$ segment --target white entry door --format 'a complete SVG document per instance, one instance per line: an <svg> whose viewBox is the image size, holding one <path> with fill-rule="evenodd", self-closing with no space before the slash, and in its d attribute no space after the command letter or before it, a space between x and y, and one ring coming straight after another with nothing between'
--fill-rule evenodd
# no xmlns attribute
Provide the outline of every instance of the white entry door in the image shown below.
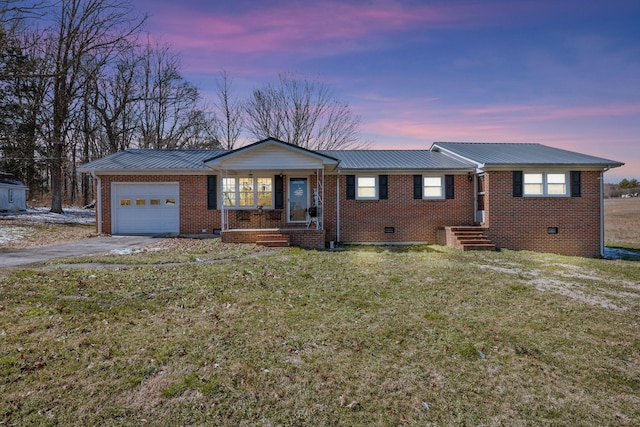
<svg viewBox="0 0 640 427"><path fill-rule="evenodd" d="M309 201L308 182L307 178L292 178L289 180L288 197L288 218L289 222L307 222L307 212L309 205Z"/></svg>
<svg viewBox="0 0 640 427"><path fill-rule="evenodd" d="M179 183L112 183L112 234L179 234Z"/></svg>

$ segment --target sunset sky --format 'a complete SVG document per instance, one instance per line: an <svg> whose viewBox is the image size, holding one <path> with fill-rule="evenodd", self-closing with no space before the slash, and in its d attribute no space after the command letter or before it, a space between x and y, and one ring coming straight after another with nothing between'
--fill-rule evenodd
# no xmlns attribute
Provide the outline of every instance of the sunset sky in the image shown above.
<svg viewBox="0 0 640 427"><path fill-rule="evenodd" d="M554 0L436 1L384 0L357 1L253 0L136 0L139 10L148 14L147 30L153 37L169 44L181 54L183 75L202 90L205 99L215 100L215 81L222 69L228 71L238 96L243 97L267 82L275 82L279 73L294 73L325 83L339 100L346 102L361 119L362 138L374 149L429 148L434 141L500 142L536 142L625 162L626 166L607 172L606 182L615 182L621 178L640 178L640 0Z"/></svg>

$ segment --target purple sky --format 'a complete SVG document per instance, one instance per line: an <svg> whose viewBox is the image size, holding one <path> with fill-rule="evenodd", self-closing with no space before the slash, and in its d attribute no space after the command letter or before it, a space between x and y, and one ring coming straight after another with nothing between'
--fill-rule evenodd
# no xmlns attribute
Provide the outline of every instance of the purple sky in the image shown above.
<svg viewBox="0 0 640 427"><path fill-rule="evenodd" d="M215 100L215 81L222 69L228 71L238 96L245 97L252 89L276 80L279 73L290 72L323 82L362 119L362 136L374 149L427 148L435 141L512 142L536 142L625 162L625 166L606 173L607 182L640 176L640 0L553 0L439 1L381 0L357 1L255 0L136 0L139 10L149 14L147 28L151 36L171 45L181 54L184 76L202 90L205 99Z"/></svg>

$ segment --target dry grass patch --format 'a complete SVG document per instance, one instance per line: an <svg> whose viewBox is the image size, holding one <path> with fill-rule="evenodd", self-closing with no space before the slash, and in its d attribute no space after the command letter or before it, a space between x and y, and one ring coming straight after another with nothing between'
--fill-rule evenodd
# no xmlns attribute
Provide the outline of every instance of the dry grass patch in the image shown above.
<svg viewBox="0 0 640 427"><path fill-rule="evenodd" d="M640 424L640 264L626 261L591 260L521 252L465 253L442 247L417 249L358 248L337 252L288 249L260 257L242 258L223 264L173 266L132 266L126 269L18 271L0 281L0 423L11 425L307 425L577 425ZM553 289L540 288L540 282L576 290L589 297L607 298L622 311Z"/></svg>
<svg viewBox="0 0 640 427"><path fill-rule="evenodd" d="M0 253L4 250L10 250L21 249L73 242L96 236L95 225L73 224L49 224L45 223L37 224L22 221L18 219L14 219L8 220L4 218L0 218L0 226L2 229L0 232ZM5 235L8 239L2 239Z"/></svg>
<svg viewBox="0 0 640 427"><path fill-rule="evenodd" d="M255 256L280 250L253 244L223 244L219 238L208 239L168 238L161 240L155 244L140 248L123 250L103 255L81 256L51 260L49 263L53 265L58 264L91 264L114 265L144 265L167 264L173 265L187 263L206 263L225 260L232 260L249 256Z"/></svg>

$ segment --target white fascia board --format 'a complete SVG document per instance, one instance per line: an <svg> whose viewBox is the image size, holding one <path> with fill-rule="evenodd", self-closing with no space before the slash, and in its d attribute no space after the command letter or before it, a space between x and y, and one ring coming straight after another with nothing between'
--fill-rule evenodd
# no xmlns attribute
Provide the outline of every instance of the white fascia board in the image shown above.
<svg viewBox="0 0 640 427"><path fill-rule="evenodd" d="M460 160L475 164L477 169L484 169L485 164L472 159L460 155L452 151L439 146L435 142L429 151L439 152L450 157ZM434 147L438 149L434 151Z"/></svg>
<svg viewBox="0 0 640 427"><path fill-rule="evenodd" d="M511 171L515 170L532 171L568 171L572 170L577 171L605 171L611 168L607 165L597 165L589 164L591 165L571 164L556 164L544 163L542 164L526 164L494 165L488 164L483 167L483 171L489 172L492 171Z"/></svg>
<svg viewBox="0 0 640 427"><path fill-rule="evenodd" d="M473 166L468 168L460 169L386 169L339 169L335 174L344 174L361 175L365 174L390 175L403 175L426 174L430 173L437 174L442 174L463 175L476 170Z"/></svg>
<svg viewBox="0 0 640 427"><path fill-rule="evenodd" d="M209 167L214 167L222 164L223 162L238 156L246 155L255 150L274 145L290 151L305 155L316 159L321 160L323 165L337 165L339 160L330 157L307 149L271 139L261 142L255 143L245 147L241 147L236 150L219 155L216 157L205 162L205 165Z"/></svg>

